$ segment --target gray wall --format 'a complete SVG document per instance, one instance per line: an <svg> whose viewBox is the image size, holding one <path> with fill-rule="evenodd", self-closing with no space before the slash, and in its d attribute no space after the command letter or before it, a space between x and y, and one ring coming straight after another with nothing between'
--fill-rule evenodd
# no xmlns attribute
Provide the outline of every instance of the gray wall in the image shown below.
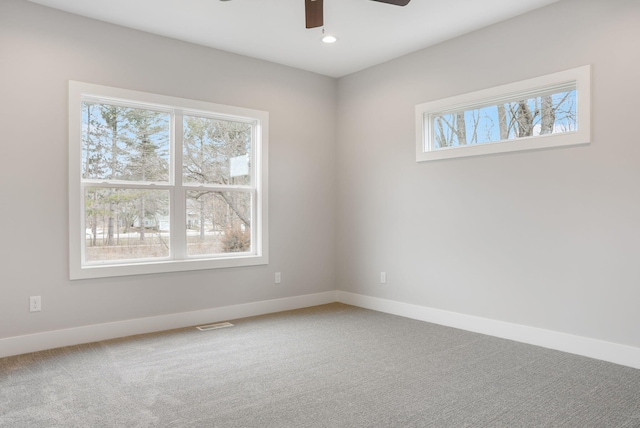
<svg viewBox="0 0 640 428"><path fill-rule="evenodd" d="M640 235L640 151L633 108L639 98L640 3L635 0L568 0L338 80L61 13L21 0L1 0L0 5L0 222L4 244L0 254L0 338L51 330L231 305L337 289L640 347L640 266L638 262ZM270 265L266 266L69 282L68 278L67 133L67 83L70 79L270 111ZM592 142L590 146L423 163L415 163L414 104L567 69L592 63ZM29 295L43 296L43 311L32 315L27 310ZM273 286L273 272L282 271L284 284ZM388 285L378 284L380 271L388 272Z"/></svg>
<svg viewBox="0 0 640 428"><path fill-rule="evenodd" d="M636 0L566 0L339 80L339 118L338 137L338 286L340 290L588 337L636 347L640 346L640 227L640 149L637 102L640 98L638 42L640 38L640 3ZM421 163L415 163L414 108L416 104L585 65L592 64L592 143L588 146ZM388 285L379 284L379 272L387 271Z"/></svg>
<svg viewBox="0 0 640 428"><path fill-rule="evenodd" d="M0 219L2 242L0 260L0 338L86 325L175 313L335 290L334 256L336 79L123 28L49 9L21 0L0 1L0 197L2 205ZM67 119L68 79L269 111L270 115L270 265L264 266L69 282L68 268ZM28 297L41 294L43 311L33 314L28 313ZM282 271L282 285L273 285L275 271Z"/></svg>

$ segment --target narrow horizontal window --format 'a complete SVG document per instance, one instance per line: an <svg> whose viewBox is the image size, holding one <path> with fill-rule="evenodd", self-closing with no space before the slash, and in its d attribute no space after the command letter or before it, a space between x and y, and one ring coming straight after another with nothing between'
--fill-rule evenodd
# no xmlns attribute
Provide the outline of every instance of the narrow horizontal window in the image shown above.
<svg viewBox="0 0 640 428"><path fill-rule="evenodd" d="M267 263L266 218L266 185L267 113L258 111L70 81L70 169L69 173L70 203L70 277L74 279L254 265Z"/></svg>
<svg viewBox="0 0 640 428"><path fill-rule="evenodd" d="M463 95L427 103L416 106L417 150L417 160L422 161L505 152L536 149L588 143L590 138L589 123L589 66Z"/></svg>

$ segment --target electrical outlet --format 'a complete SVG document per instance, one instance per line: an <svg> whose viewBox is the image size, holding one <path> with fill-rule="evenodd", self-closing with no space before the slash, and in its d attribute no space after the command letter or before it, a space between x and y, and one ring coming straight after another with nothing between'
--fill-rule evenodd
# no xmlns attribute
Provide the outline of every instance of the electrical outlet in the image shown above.
<svg viewBox="0 0 640 428"><path fill-rule="evenodd" d="M276 284L280 284L281 282L281 272L276 272L275 275L275 282Z"/></svg>
<svg viewBox="0 0 640 428"><path fill-rule="evenodd" d="M41 296L31 296L30 299L30 312L36 312L41 311Z"/></svg>
<svg viewBox="0 0 640 428"><path fill-rule="evenodd" d="M380 283L385 284L386 284L387 278L386 272L381 272L380 275Z"/></svg>

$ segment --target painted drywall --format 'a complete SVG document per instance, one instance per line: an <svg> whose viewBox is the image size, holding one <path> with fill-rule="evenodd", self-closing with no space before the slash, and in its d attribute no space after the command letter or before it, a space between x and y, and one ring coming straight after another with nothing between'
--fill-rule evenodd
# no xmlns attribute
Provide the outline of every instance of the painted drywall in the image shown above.
<svg viewBox="0 0 640 428"><path fill-rule="evenodd" d="M0 5L0 187L2 238L0 261L0 338L250 303L335 290L334 256L336 80L323 76L87 19L19 0L1 0ZM270 265L252 267L90 280L69 281L68 264L67 125L68 81L73 80L269 111L270 116L269 197ZM29 296L42 295L42 312L29 313ZM274 272L282 272L282 284L274 285Z"/></svg>
<svg viewBox="0 0 640 428"><path fill-rule="evenodd" d="M639 347L640 268L638 264L640 147L636 142L633 106L640 93L636 79L640 66L634 41L640 40L640 5L635 0L568 0L344 78L336 80L290 68L130 30L48 9L22 0L0 1L0 219L4 244L0 252L0 338L21 337L63 329L99 330L95 325L145 324L149 320L173 320L171 314L214 313L216 308L243 307L257 302L328 293L336 288L351 293ZM256 267L79 281L68 281L67 130L67 80L84 81L270 111L270 265ZM586 64L593 65L593 138L590 146L416 164L414 154L414 104L550 73ZM29 295L43 296L43 312L28 313ZM272 284L275 271L284 273L281 286ZM387 285L379 284L379 272L387 271Z"/></svg>
<svg viewBox="0 0 640 428"><path fill-rule="evenodd" d="M637 46L640 35L640 2L633 0L566 0L338 80L339 84L339 118L338 133L338 290L632 346L640 348L640 262L640 150L635 103L640 96L640 58ZM592 68L592 143L587 146L417 163L415 157L414 105L589 64ZM387 284L380 284L381 271L387 272Z"/></svg>

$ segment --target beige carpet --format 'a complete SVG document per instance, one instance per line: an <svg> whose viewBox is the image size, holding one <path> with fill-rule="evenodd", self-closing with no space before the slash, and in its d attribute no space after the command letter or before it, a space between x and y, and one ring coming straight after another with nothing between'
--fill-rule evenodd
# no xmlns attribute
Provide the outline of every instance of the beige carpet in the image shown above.
<svg viewBox="0 0 640 428"><path fill-rule="evenodd" d="M184 329L0 359L0 427L11 427L640 427L640 370L532 346L339 304L233 321L234 327L203 332L193 329Z"/></svg>

